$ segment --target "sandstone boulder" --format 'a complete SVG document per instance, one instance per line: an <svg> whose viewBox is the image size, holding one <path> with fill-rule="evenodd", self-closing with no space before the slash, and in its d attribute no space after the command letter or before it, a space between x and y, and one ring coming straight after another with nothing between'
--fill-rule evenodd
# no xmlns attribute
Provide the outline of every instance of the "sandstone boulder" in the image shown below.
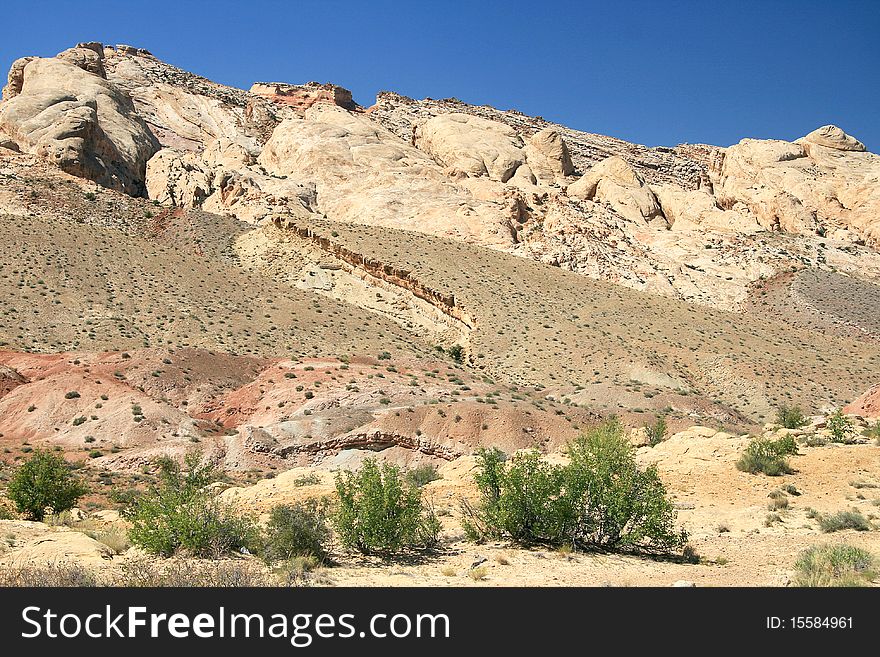
<svg viewBox="0 0 880 657"><path fill-rule="evenodd" d="M18 95L21 91L24 81L24 67L36 57L27 56L18 59L13 62L8 73L7 80L7 85L3 88L2 99L4 101L8 100Z"/></svg>
<svg viewBox="0 0 880 657"><path fill-rule="evenodd" d="M834 126L825 126L792 143L778 140L745 139L726 150L720 171L712 173L715 193L722 205L743 204L764 228L799 234L817 233L851 241L864 240L875 242L880 238L880 186L877 182L880 171L880 157L866 152L860 142Z"/></svg>
<svg viewBox="0 0 880 657"><path fill-rule="evenodd" d="M718 207L716 197L702 190L686 190L670 185L660 185L650 186L672 230L677 231L699 231L712 230L725 232L749 234L762 230L754 216L743 207L738 210L724 210Z"/></svg>
<svg viewBox="0 0 880 657"><path fill-rule="evenodd" d="M803 142L807 144L815 144L836 150L862 152L866 150L865 145L853 137L847 134L839 127L832 125L827 125L814 130L803 138Z"/></svg>
<svg viewBox="0 0 880 657"><path fill-rule="evenodd" d="M98 43L83 43L59 53L56 58L74 65L81 69L94 74L102 78L106 78L106 74L103 66L103 46Z"/></svg>
<svg viewBox="0 0 880 657"><path fill-rule="evenodd" d="M529 139L523 150L527 158L528 165L540 184L546 184L564 183L567 177L573 175L574 169L568 148L559 131L553 128L549 127L538 132Z"/></svg>
<svg viewBox="0 0 880 657"><path fill-rule="evenodd" d="M502 123L467 114L449 113L433 117L415 128L413 142L418 148L427 153L439 164L453 171L462 172L469 177L485 176L495 181L506 182L512 178L519 167L525 163L526 157L522 149L524 144L513 128Z"/></svg>
<svg viewBox="0 0 880 657"><path fill-rule="evenodd" d="M147 162L146 181L148 196L164 204L202 209L221 214L231 214L244 221L256 223L270 215L281 214L304 217L311 213L316 202L314 185L302 184L292 178L271 176L254 166L254 155L239 144L221 139L209 142L203 153L168 148L162 149Z"/></svg>
<svg viewBox="0 0 880 657"><path fill-rule="evenodd" d="M507 247L513 242L513 225L521 210L515 201L505 196L503 187L486 179L494 188L484 188L480 198L453 180L435 160L365 117L331 105L317 104L306 111L304 119L286 119L274 131L257 161L268 173L316 183L318 210L337 220L405 229L475 241L488 246Z"/></svg>
<svg viewBox="0 0 880 657"><path fill-rule="evenodd" d="M607 203L622 216L631 221L641 222L662 216L662 212L654 194L639 174L621 157L613 156L598 163L575 182L567 187L568 196Z"/></svg>
<svg viewBox="0 0 880 657"><path fill-rule="evenodd" d="M107 187L135 195L143 194L146 162L158 148L158 142L136 113L130 99L109 82L71 63L57 59L34 59L25 64L23 84L19 93L0 105L0 130L9 135L22 151L35 154L71 174L92 180Z"/></svg>

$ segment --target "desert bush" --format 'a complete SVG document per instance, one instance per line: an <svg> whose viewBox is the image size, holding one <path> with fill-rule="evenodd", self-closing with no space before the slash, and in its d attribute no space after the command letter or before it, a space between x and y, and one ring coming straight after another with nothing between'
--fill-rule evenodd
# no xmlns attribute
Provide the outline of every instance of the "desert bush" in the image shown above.
<svg viewBox="0 0 880 657"><path fill-rule="evenodd" d="M611 419L568 445L569 464L565 465L548 465L535 450L519 453L509 460L496 448L478 451L476 481L480 496L476 507L463 503L464 527L469 539L506 538L523 545L544 544L555 547L566 545L583 549L630 550L657 553L670 553L683 549L687 540L686 532L675 529L675 511L654 466L643 470L637 466L633 448L624 435L624 428L617 419Z"/></svg>
<svg viewBox="0 0 880 657"><path fill-rule="evenodd" d="M855 430L852 421L839 409L832 414L826 417L826 427L831 432L831 442L848 444L853 442Z"/></svg>
<svg viewBox="0 0 880 657"><path fill-rule="evenodd" d="M39 588L54 587L94 587L99 585L96 575L78 563L57 562L39 565L6 566L0 567L0 587L35 587Z"/></svg>
<svg viewBox="0 0 880 657"><path fill-rule="evenodd" d="M123 561L119 571L107 584L114 586L133 587L266 587L279 585L278 579L257 561L249 560L193 561L172 559L163 562L145 558Z"/></svg>
<svg viewBox="0 0 880 657"><path fill-rule="evenodd" d="M464 349L462 345L455 344L450 346L446 351L451 358L458 363L462 363L464 360Z"/></svg>
<svg viewBox="0 0 880 657"><path fill-rule="evenodd" d="M326 544L330 537L330 530L327 523L326 504L313 499L308 501L289 505L281 505L273 508L267 526L262 554L264 559L269 563L291 560L296 557L313 557L322 562L327 557Z"/></svg>
<svg viewBox="0 0 880 657"><path fill-rule="evenodd" d="M797 446L793 436L786 436L777 440L773 440L757 438L751 441L737 463L737 469L753 474L762 473L769 476L777 476L793 472L787 460L785 455L797 453Z"/></svg>
<svg viewBox="0 0 880 657"><path fill-rule="evenodd" d="M790 407L786 405L781 405L777 411L777 423L781 426L788 429L799 429L806 425L807 421L801 409L796 406Z"/></svg>
<svg viewBox="0 0 880 657"><path fill-rule="evenodd" d="M12 503L0 497L0 520L10 520L15 518L15 514L12 507Z"/></svg>
<svg viewBox="0 0 880 657"><path fill-rule="evenodd" d="M72 473L71 466L61 456L38 449L13 473L8 486L7 494L18 510L31 520L43 521L47 508L57 514L73 507L76 503L88 490L85 484Z"/></svg>
<svg viewBox="0 0 880 657"><path fill-rule="evenodd" d="M332 521L343 546L367 554L392 555L407 547L433 547L439 540L440 524L431 507L423 502L420 489L408 481L397 466L386 464L380 465L369 458L357 472L339 473L336 478L337 507L332 515Z"/></svg>
<svg viewBox="0 0 880 657"><path fill-rule="evenodd" d="M440 478L436 465L430 464L425 464L408 470L406 476L408 482L418 487L421 487Z"/></svg>
<svg viewBox="0 0 880 657"><path fill-rule="evenodd" d="M200 455L194 452L185 456L184 467L172 459L164 457L159 460L159 483L134 501L124 512L132 524L129 534L132 543L151 553L166 556L179 552L202 557L215 557L245 548L254 548L258 545L259 534L255 524L250 518L238 515L221 503L205 488L218 477L212 466L200 464Z"/></svg>
<svg viewBox="0 0 880 657"><path fill-rule="evenodd" d="M870 529L870 525L865 517L859 511L840 511L835 514L819 518L819 525L823 532L829 533L849 529L853 529L861 531L866 531Z"/></svg>
<svg viewBox="0 0 880 657"><path fill-rule="evenodd" d="M796 585L806 587L843 587L868 586L876 575L876 558L870 553L863 549L844 544L839 545L815 546L803 551L794 565L797 571Z"/></svg>
<svg viewBox="0 0 880 657"><path fill-rule="evenodd" d="M645 429L649 446L655 446L665 439L667 431L667 424L665 416L659 414L656 418L654 423L650 425L646 424Z"/></svg>

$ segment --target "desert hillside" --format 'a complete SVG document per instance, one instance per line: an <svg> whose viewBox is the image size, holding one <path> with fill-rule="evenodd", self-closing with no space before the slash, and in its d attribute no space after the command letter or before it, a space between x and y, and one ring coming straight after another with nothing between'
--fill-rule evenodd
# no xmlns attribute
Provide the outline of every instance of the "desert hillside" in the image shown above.
<svg viewBox="0 0 880 657"><path fill-rule="evenodd" d="M333 472L356 469L371 457L407 468L437 468L440 478L424 487L437 501L448 543L443 562L390 574L350 558L328 578L339 584L455 583L484 558L496 583L654 584L683 579L709 584L785 584L791 577L791 545L804 549L821 533L815 518L853 506L872 523L877 502L858 491L880 485L874 434L880 411L880 157L837 126L824 125L794 141L747 139L729 147L695 144L649 147L570 128L511 110L381 92L371 107L357 104L349 91L333 84L257 82L247 90L225 86L172 66L142 48L83 42L50 58L22 56L10 68L0 104L0 440L4 480L36 447L74 461L92 483L88 513L65 528L3 519L12 535L0 561L21 564L64 553L112 568L139 554L112 554L78 530L125 533L110 492L154 483L156 458L198 451L227 476L229 503L266 515L274 505L332 493ZM712 561L658 565L623 556L615 575L604 573L607 557L535 554L500 543L474 549L463 537L457 500L473 497L474 451L537 449L552 462L569 442L612 416L620 417L643 465L656 464L697 550ZM806 417L792 433L802 447L782 482L735 467L752 436L779 439L778 411L797 407ZM840 408L852 426L845 444L835 440L828 418ZM785 485L792 504L767 511L767 497ZM661 418L668 431L650 448L644 428ZM876 530L853 539L877 552ZM763 550L776 560L753 567Z"/></svg>

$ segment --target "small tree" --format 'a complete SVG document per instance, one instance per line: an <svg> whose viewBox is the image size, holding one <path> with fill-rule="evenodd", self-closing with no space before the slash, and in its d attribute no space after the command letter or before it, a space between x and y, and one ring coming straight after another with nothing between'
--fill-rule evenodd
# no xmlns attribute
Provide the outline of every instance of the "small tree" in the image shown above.
<svg viewBox="0 0 880 657"><path fill-rule="evenodd" d="M683 549L687 540L686 532L675 529L675 511L654 468L641 469L636 465L634 451L619 420L612 419L570 444L568 449L569 465L550 465L535 451L520 452L508 461L496 448L478 451L476 481L481 498L476 507L463 503L465 531L470 539L507 538L519 544L567 545L587 549L620 550L667 553Z"/></svg>
<svg viewBox="0 0 880 657"><path fill-rule="evenodd" d="M244 548L253 548L258 544L259 533L252 519L238 515L221 503L206 488L218 475L210 465L200 463L201 455L193 451L184 458L185 468L169 457L159 458L160 478L159 485L136 499L125 512L132 524L129 534L131 542L151 553L167 557L179 552L201 557L215 557Z"/></svg>
<svg viewBox="0 0 880 657"><path fill-rule="evenodd" d="M826 425L831 433L831 441L837 443L852 443L855 431L852 421L839 409L826 418Z"/></svg>
<svg viewBox="0 0 880 657"><path fill-rule="evenodd" d="M440 524L432 509L422 501L420 488L407 480L398 467L387 464L378 465L373 459L367 459L358 471L339 473L336 478L336 490L339 500L331 519L343 546L367 554L391 555L407 547L432 547L439 540Z"/></svg>
<svg viewBox="0 0 880 657"><path fill-rule="evenodd" d="M47 507L53 513L60 513L73 507L80 498L88 492L88 487L72 473L70 465L61 456L38 449L13 474L9 484L7 493L19 512L29 519L39 521L44 519Z"/></svg>
<svg viewBox="0 0 880 657"><path fill-rule="evenodd" d="M311 556L323 562L327 555L325 545L330 537L330 531L327 524L326 505L322 502L312 499L305 502L288 505L281 505L273 508L267 526L263 557L269 563L289 560L295 557Z"/></svg>
<svg viewBox="0 0 880 657"><path fill-rule="evenodd" d="M786 405L781 405L777 412L777 423L781 426L788 429L799 429L806 425L807 421L801 409L796 406L790 407Z"/></svg>
<svg viewBox="0 0 880 657"><path fill-rule="evenodd" d="M655 422L651 425L645 425L645 429L649 445L653 447L663 441L666 436L667 430L667 423L664 415L660 415L656 417Z"/></svg>

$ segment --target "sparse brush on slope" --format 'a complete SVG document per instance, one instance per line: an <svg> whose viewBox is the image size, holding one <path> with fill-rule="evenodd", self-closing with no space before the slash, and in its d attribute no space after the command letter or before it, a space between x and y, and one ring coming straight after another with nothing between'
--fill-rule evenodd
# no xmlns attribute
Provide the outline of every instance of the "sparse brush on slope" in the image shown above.
<svg viewBox="0 0 880 657"><path fill-rule="evenodd" d="M831 442L847 444L852 443L855 436L855 430L852 421L839 409L826 417L826 425L831 434Z"/></svg>
<svg viewBox="0 0 880 657"><path fill-rule="evenodd" d="M800 407L794 406L790 407L786 405L781 405L777 412L777 423L781 426L788 429L799 429L806 425L807 421Z"/></svg>
<svg viewBox="0 0 880 657"><path fill-rule="evenodd" d="M569 465L553 465L544 461L536 451L521 452L509 460L496 448L479 450L476 478L481 497L476 507L463 503L465 529L470 539L506 538L523 545L573 546L581 549L630 550L652 553L677 553L687 544L687 533L675 527L676 513L655 468L640 469L636 464L633 448L624 435L623 426L614 418L576 440L568 446Z"/></svg>
<svg viewBox="0 0 880 657"><path fill-rule="evenodd" d="M288 560L298 557L311 556L322 562L327 557L326 544L330 538L330 531L327 521L327 504L322 501L312 499L295 504L277 506L273 508L266 529L262 553L263 558L269 563Z"/></svg>

